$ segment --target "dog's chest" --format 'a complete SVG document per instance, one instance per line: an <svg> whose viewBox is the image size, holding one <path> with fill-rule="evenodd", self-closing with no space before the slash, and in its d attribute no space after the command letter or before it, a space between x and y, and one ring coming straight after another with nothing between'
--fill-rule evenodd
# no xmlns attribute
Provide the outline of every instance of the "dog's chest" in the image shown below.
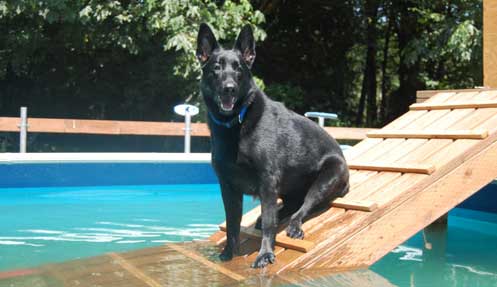
<svg viewBox="0 0 497 287"><path fill-rule="evenodd" d="M257 188L259 180L257 168L254 159L254 155L251 150L246 148L248 144L243 140L233 142L217 142L213 146L212 153L213 165L220 180L220 181L225 182L235 189L249 195L257 195Z"/></svg>

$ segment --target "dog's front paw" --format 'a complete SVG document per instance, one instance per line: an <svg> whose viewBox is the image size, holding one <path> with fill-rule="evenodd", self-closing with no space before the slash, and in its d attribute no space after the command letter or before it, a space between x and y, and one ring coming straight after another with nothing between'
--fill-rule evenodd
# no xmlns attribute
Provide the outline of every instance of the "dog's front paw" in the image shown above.
<svg viewBox="0 0 497 287"><path fill-rule="evenodd" d="M220 252L219 259L222 261L228 261L232 259L233 257L233 252L231 248L225 247L221 253Z"/></svg>
<svg viewBox="0 0 497 287"><path fill-rule="evenodd" d="M291 238L298 239L303 239L304 237L304 233L301 227L301 225L293 222L291 222L286 229L287 236Z"/></svg>
<svg viewBox="0 0 497 287"><path fill-rule="evenodd" d="M275 256L273 252L266 252L268 253L259 254L256 259L251 266L253 268L262 268L266 266L267 266L270 262L271 264L275 262Z"/></svg>

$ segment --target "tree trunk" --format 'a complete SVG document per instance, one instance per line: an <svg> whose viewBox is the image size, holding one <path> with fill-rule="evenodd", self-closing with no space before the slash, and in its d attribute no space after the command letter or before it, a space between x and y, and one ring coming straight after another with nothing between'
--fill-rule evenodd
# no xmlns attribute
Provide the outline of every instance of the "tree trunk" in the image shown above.
<svg viewBox="0 0 497 287"><path fill-rule="evenodd" d="M398 117L408 111L409 105L415 102L416 98L416 91L422 88L422 84L418 77L421 65L419 59L417 59L412 63L408 63L405 59L405 54L404 52L411 40L420 36L416 15L416 14L409 11L417 6L414 0L403 0L397 2L400 20L398 30L398 39L400 59L398 74L399 78L399 88L390 99L390 108L388 117L388 121Z"/></svg>
<svg viewBox="0 0 497 287"><path fill-rule="evenodd" d="M377 86L376 81L376 27L378 7L378 0L366 0L365 5L365 13L367 24L367 31L366 42L367 46L365 67L359 109L356 120L356 124L359 126L363 124L364 103L367 99L366 122L369 127L375 124L377 119L377 109L376 90Z"/></svg>
<svg viewBox="0 0 497 287"><path fill-rule="evenodd" d="M388 103L387 91L389 87L390 76L387 73L388 58L389 56L389 50L390 40L392 28L395 18L393 11L395 10L391 6L390 1L385 1L384 9L386 10L385 14L388 18L388 22L384 40L383 55L382 66L381 70L382 75L381 90L381 100L380 109L379 120L382 125L386 124L386 116L388 107L387 103Z"/></svg>
<svg viewBox="0 0 497 287"><path fill-rule="evenodd" d="M356 118L356 126L361 126L362 124L364 113L366 98L367 83L366 76L366 71L364 74L361 91L361 94L359 102L358 112Z"/></svg>
<svg viewBox="0 0 497 287"><path fill-rule="evenodd" d="M375 126L377 119L377 101L376 96L377 96L376 67L376 54L377 50L376 39L377 30L376 23L377 25L378 5L378 0L366 0L366 13L368 21L367 36L367 61L366 65L367 83L367 126Z"/></svg>

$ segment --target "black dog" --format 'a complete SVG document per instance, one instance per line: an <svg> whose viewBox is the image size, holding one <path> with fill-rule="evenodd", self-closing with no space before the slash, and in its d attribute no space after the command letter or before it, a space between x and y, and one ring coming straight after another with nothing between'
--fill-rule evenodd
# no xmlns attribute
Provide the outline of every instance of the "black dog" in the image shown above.
<svg viewBox="0 0 497 287"><path fill-rule="evenodd" d="M233 49L223 49L218 43L210 28L205 24L201 24L198 35L197 56L202 66L201 93L208 108L208 124L211 132L212 162L220 182L227 223L227 244L219 257L223 260L229 260L239 253L239 239L243 194L258 196L261 200L262 212L262 240L259 253L252 267L263 267L275 261L274 247L278 221L291 215L287 229L287 235L293 238L303 238L302 221L315 207L328 204L337 197L345 195L348 191L348 169L340 148L336 141L315 123L285 108L283 104L270 100L254 83L250 70L255 58L255 44L251 27L247 25L241 30ZM277 201L278 197L283 199L283 207L278 211Z"/></svg>

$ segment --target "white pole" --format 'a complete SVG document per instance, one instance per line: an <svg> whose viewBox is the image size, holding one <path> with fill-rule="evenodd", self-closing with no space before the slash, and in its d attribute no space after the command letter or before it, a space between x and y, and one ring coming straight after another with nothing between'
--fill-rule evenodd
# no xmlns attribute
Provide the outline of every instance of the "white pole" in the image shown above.
<svg viewBox="0 0 497 287"><path fill-rule="evenodd" d="M187 108L185 111L185 131L184 148L184 152L186 153L190 153L190 142L191 124L191 117L189 109Z"/></svg>
<svg viewBox="0 0 497 287"><path fill-rule="evenodd" d="M21 107L20 114L21 122L19 126L20 130L20 153L26 153L27 139L27 130L28 126L27 121L27 107Z"/></svg>
<svg viewBox="0 0 497 287"><path fill-rule="evenodd" d="M318 122L319 126L324 127L324 119L325 121L324 117L318 117Z"/></svg>

